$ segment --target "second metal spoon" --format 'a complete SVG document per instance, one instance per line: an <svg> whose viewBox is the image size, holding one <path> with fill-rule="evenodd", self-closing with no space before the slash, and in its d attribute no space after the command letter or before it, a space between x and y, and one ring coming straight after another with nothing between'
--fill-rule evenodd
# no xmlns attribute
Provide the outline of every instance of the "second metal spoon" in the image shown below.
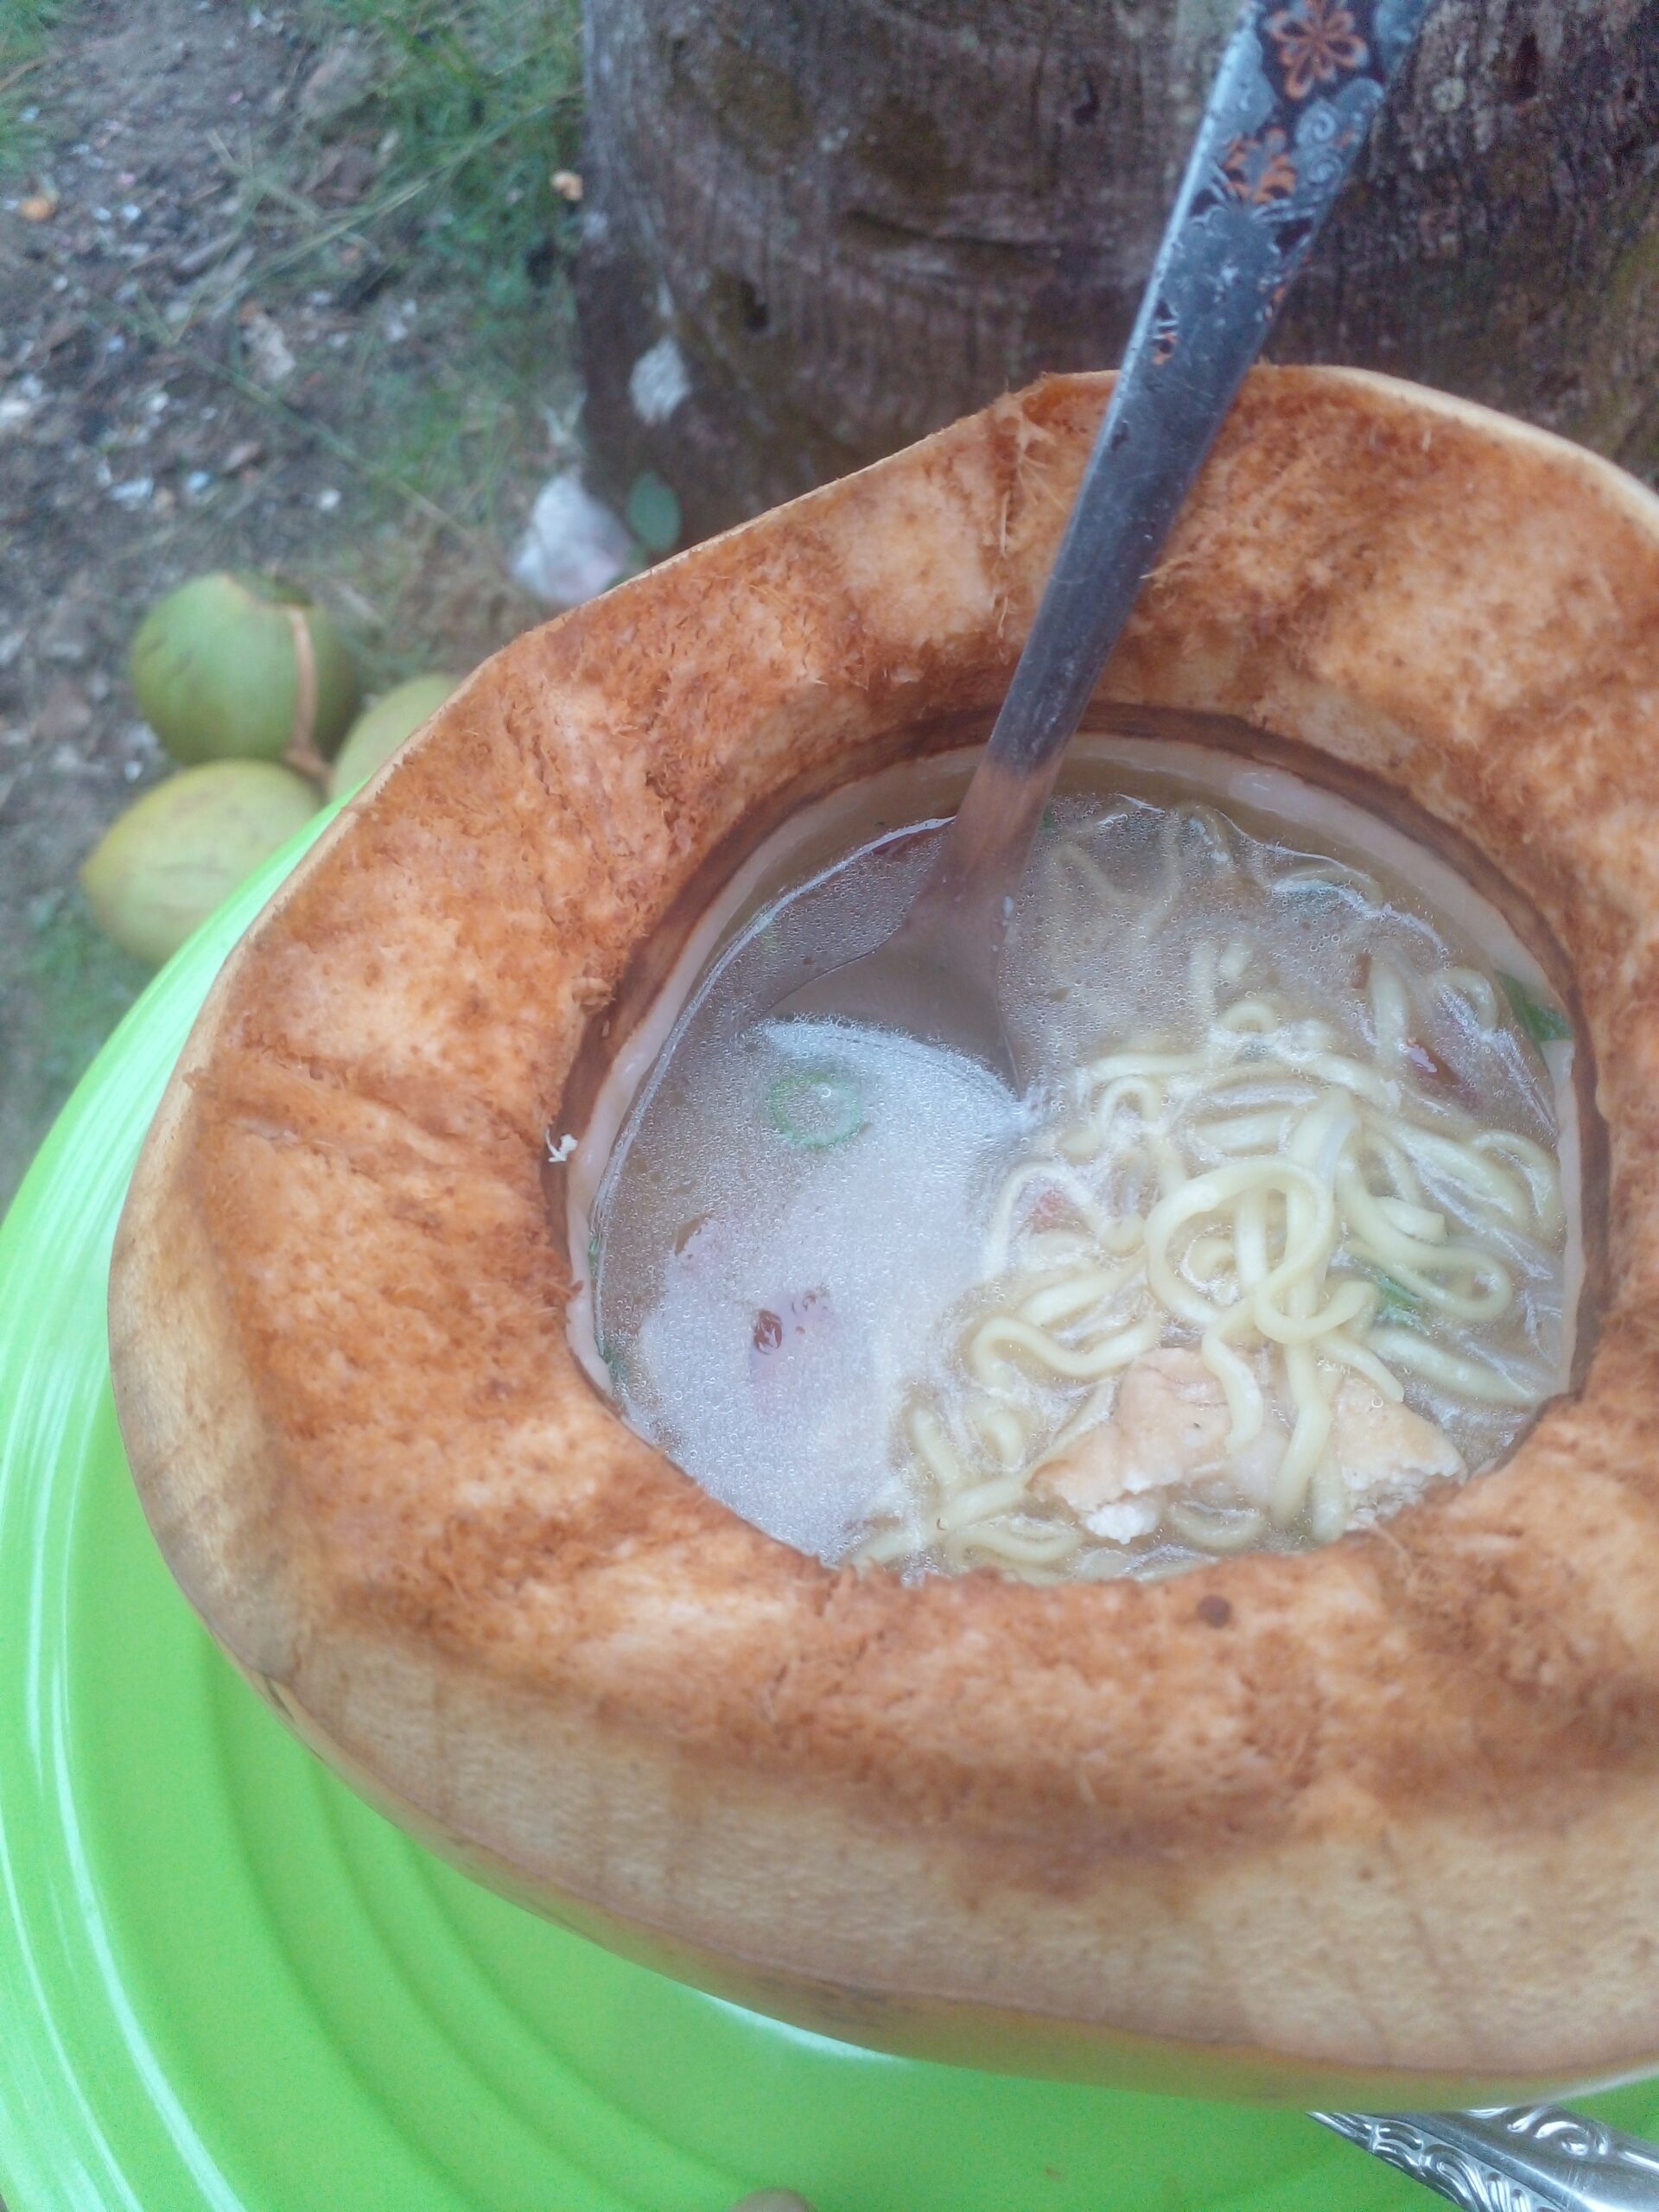
<svg viewBox="0 0 1659 2212"><path fill-rule="evenodd" d="M1309 2116L1465 2209L1465 2212L1659 2212L1659 2146L1630 2137L1592 2120L1559 2107L1538 2106L1452 2113L1381 2114L1315 2113Z"/></svg>

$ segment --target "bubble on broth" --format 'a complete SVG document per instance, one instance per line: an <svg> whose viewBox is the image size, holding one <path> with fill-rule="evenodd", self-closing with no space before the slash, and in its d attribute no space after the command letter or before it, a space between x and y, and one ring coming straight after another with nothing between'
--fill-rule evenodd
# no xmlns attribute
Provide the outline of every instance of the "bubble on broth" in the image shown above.
<svg viewBox="0 0 1659 2212"><path fill-rule="evenodd" d="M761 906L708 967L630 1113L594 1202L596 1334L626 1418L735 1511L802 1550L922 1570L988 1565L1033 1577L1167 1571L1221 1551L1315 1543L1500 1457L1567 1374L1576 1281L1575 1193L1554 1165L1570 1101L1570 1039L1514 941L1432 906L1413 880L1261 811L1260 790L1217 800L1128 774L1115 790L1071 792L1050 808L1028 869L1005 969L1005 1012L1031 1086L1020 1102L971 1063L906 1039L765 1015L803 975L879 943L920 881L935 826L902 825ZM1332 1233L1296 1286L1281 1282L1321 1223Z"/></svg>

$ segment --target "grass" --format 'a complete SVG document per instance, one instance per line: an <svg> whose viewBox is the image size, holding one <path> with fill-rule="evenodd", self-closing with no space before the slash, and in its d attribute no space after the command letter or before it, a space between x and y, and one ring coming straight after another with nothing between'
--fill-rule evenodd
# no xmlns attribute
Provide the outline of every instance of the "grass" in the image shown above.
<svg viewBox="0 0 1659 2212"><path fill-rule="evenodd" d="M351 537L306 566L340 607L372 689L434 664L461 671L544 612L510 582L504 562L536 486L575 445L563 428L576 416L573 271L579 216L552 179L579 162L582 94L580 0L305 0L302 22L319 59L336 55L348 34L367 58L366 88L357 104L321 128L288 126L265 137L209 134L209 143L236 189L229 283L210 266L190 297L101 302L99 317L161 351L184 354L264 410L281 445L313 442L341 465ZM311 295L366 303L353 321L348 353L300 353L301 376L321 368L328 398L317 409L263 386L240 340L237 316L245 307L284 315ZM330 163L343 152L369 161L370 181L342 206L329 187ZM415 343L393 340L394 320L418 327Z"/></svg>
<svg viewBox="0 0 1659 2212"><path fill-rule="evenodd" d="M507 577L504 559L537 483L572 445L562 427L576 415L573 271L578 213L552 180L581 159L582 0L307 0L302 22L321 58L335 54L348 34L368 56L368 87L359 102L323 130L208 141L237 188L235 277L229 289L208 270L181 321L150 297L102 306L100 318L163 350L184 353L264 409L283 442L311 442L328 452L354 483L350 543L308 563L310 578L333 592L372 690L435 663L461 671L543 612ZM277 313L316 292L372 302L355 321L349 353L328 357L327 410L301 409L260 383L238 339L235 313L246 302ZM327 188L331 154L372 149L372 183L341 210ZM413 347L391 342L385 311L410 302L423 337ZM321 364L301 351L302 371Z"/></svg>
<svg viewBox="0 0 1659 2212"><path fill-rule="evenodd" d="M578 159L582 91L580 0L311 0L309 19L320 32L350 30L370 44L378 67L369 107L385 152L377 196L399 201L391 245L428 290L459 290L473 303L478 342L518 377L533 374L539 316L575 246L575 218L551 179ZM353 228L372 233L376 218L372 202Z"/></svg>
<svg viewBox="0 0 1659 2212"><path fill-rule="evenodd" d="M369 95L335 131L375 147L379 171L365 199L340 216L312 208L269 163L244 181L249 207L275 186L285 204L278 242L256 257L245 283L265 299L318 283L372 283L391 301L414 300L423 325L446 329L445 342L404 367L387 348L373 316L363 318L349 369L358 395L351 427L380 520L396 513L398 525L364 532L351 580L378 617L354 638L375 681L390 680L421 660L403 641L440 634L450 662L464 665L537 613L505 582L499 550L518 526L530 478L548 473L548 411L571 410L575 398L573 269L578 216L551 180L579 162L582 83L581 0L309 0L305 22L325 48L348 32L365 47L374 64Z"/></svg>
<svg viewBox="0 0 1659 2212"><path fill-rule="evenodd" d="M63 16L65 0L0 0L0 183L13 183L28 176L40 153L43 137L30 118L29 79L44 55L48 34Z"/></svg>
<svg viewBox="0 0 1659 2212"><path fill-rule="evenodd" d="M156 359L184 359L232 388L234 408L257 404L267 426L273 474L307 446L323 449L346 505L314 555L289 560L344 615L370 689L434 665L459 673L542 612L512 584L504 558L537 483L551 469L549 412L564 420L575 403L573 266L578 219L551 177L580 163L582 78L580 0L298 0L319 57L352 33L372 64L362 103L326 130L296 123L292 109L207 143L233 189L213 221L228 226L225 253L185 285L146 273L126 298L96 297L88 312ZM29 1048L6 1072L0 1147L33 1138L143 982L145 972L104 942L69 885L30 912L26 938L0 978ZM0 175L12 189L42 176L47 131L27 119L41 65L93 10L69 0L0 0ZM260 386L238 334L243 306L284 317L302 360L288 394ZM307 349L307 296L316 292L346 308L346 347ZM355 195L330 188L327 165L344 148L367 178ZM413 300L416 337L398 342L387 326Z"/></svg>
<svg viewBox="0 0 1659 2212"><path fill-rule="evenodd" d="M21 974L27 987L49 1014L49 1019L33 1026L42 1048L19 1065L22 1113L34 1124L43 1125L52 1108L66 1095L149 978L150 969L108 942L96 928L74 893L67 888L42 899L29 918L30 935L22 949ZM0 1210L8 1194L0 1191Z"/></svg>

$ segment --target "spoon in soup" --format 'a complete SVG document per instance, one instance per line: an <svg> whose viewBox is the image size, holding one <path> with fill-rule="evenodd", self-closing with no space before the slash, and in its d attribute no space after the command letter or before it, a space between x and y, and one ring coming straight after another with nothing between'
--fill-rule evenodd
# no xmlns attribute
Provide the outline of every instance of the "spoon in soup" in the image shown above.
<svg viewBox="0 0 1659 2212"><path fill-rule="evenodd" d="M1230 407L1348 173L1425 13L1429 0L1249 0L1224 53L1177 200L1046 591L982 760L919 891L893 931L873 950L816 976L775 1005L773 1016L832 1019L899 1032L979 1058L1016 1089L1020 1076L997 998L1001 953L1028 851L1068 741Z"/></svg>

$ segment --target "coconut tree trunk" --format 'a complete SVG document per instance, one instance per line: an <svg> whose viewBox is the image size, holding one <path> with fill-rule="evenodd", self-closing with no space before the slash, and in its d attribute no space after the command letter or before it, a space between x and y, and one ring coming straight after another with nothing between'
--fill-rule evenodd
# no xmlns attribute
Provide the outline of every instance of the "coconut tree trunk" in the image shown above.
<svg viewBox="0 0 1659 2212"><path fill-rule="evenodd" d="M655 471L678 493L689 535L718 527L880 454L1046 369L1107 365L1119 357L1235 0L588 0L589 148L579 292L590 438L599 473L614 492ZM1659 464L1659 0L1440 0L1358 175L1274 336L1277 357L1370 364L1500 405L1586 440L1642 471ZM1329 11L1342 0L1287 0Z"/></svg>

